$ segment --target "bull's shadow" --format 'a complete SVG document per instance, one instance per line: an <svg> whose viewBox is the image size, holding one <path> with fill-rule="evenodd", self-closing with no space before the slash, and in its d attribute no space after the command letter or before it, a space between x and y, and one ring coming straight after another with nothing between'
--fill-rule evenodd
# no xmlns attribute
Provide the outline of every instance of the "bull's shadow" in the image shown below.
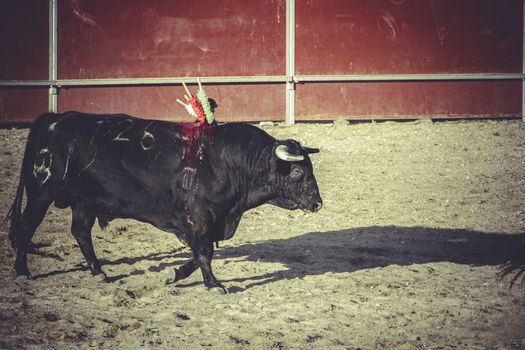
<svg viewBox="0 0 525 350"><path fill-rule="evenodd" d="M326 273L341 273L392 265L406 265L436 262L451 262L461 264L482 266L487 265L497 266L506 263L510 274L525 270L525 234L507 234L485 233L475 231L458 229L446 229L419 227L374 226L337 231L321 232L314 232L291 238L272 240L219 249L216 259L241 260L256 262L272 262L284 264L287 269L261 276L244 276L224 282L254 281L247 284L246 288L269 283L284 279L301 278L310 275L320 275ZM217 269L217 276L221 271Z"/></svg>
<svg viewBox="0 0 525 350"><path fill-rule="evenodd" d="M290 238L270 240L246 244L223 247L217 250L214 259L234 263L239 261L280 263L286 267L280 271L255 276L247 274L233 279L222 279L226 283L245 282L246 288L262 285L285 279L301 278L311 275L319 275L327 273L344 273L396 264L403 266L435 262L450 262L469 265L489 265L496 266L510 262L507 266L510 272L525 271L525 234L510 234L487 233L469 230L417 227L373 226L326 232L314 232ZM148 261L154 264L147 269L151 272L160 272L180 265L191 257L190 251L179 249L175 252L160 252L143 256L133 256L116 259L100 259L103 265L135 264L144 261ZM128 275L110 276L110 281L115 281L132 275L143 274L144 270L136 269ZM35 277L42 278L68 272L86 269L83 267L72 270L51 272ZM179 281L178 286L182 287L194 285L198 282ZM215 267L215 274L221 279L221 267ZM233 292L241 290L234 287Z"/></svg>

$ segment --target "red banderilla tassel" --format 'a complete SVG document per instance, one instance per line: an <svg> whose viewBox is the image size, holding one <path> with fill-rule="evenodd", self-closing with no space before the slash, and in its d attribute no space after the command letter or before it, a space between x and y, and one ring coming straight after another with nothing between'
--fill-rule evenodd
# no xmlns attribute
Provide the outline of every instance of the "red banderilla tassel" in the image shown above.
<svg viewBox="0 0 525 350"><path fill-rule="evenodd" d="M188 101L188 102L191 106L197 118L201 124L207 123L206 122L206 116L202 107L198 99L192 96Z"/></svg>

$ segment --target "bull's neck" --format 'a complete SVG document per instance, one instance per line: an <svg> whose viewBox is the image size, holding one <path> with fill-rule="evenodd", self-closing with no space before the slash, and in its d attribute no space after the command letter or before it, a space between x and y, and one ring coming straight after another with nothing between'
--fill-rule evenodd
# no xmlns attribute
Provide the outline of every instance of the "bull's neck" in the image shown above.
<svg viewBox="0 0 525 350"><path fill-rule="evenodd" d="M271 161L272 149L267 146L262 145L255 148L246 153L244 161L239 166L243 174L239 174L241 179L240 184L242 188L244 206L246 210L259 206L276 197L275 192L275 186L272 186L272 178L273 178Z"/></svg>

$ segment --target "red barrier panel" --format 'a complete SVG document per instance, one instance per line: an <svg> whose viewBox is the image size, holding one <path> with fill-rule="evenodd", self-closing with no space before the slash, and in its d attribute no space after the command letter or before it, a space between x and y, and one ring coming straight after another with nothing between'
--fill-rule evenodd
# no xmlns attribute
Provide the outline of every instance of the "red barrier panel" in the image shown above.
<svg viewBox="0 0 525 350"><path fill-rule="evenodd" d="M327 0L320 2L308 1L296 3L298 26L296 36L296 64L297 74L307 75L362 74L461 73L522 73L522 47L523 5L521 0L476 0L437 1L433 0L386 0L378 1L356 0ZM336 117L377 119L432 117L521 117L521 81L498 82L467 82L331 83L299 85L297 89L297 120L332 119Z"/></svg>
<svg viewBox="0 0 525 350"><path fill-rule="evenodd" d="M28 80L47 79L48 73L48 1L36 0L2 0L0 4L0 80ZM30 122L38 115L48 110L47 88L42 89L30 88L0 88L0 123Z"/></svg>
<svg viewBox="0 0 525 350"><path fill-rule="evenodd" d="M47 79L48 75L48 1L36 0L1 0L0 5L0 80L26 80Z"/></svg>
<svg viewBox="0 0 525 350"><path fill-rule="evenodd" d="M59 103L60 111L75 110L94 113L125 113L141 117L177 121L190 121L194 120L181 105L176 102L177 98L182 99L184 92L182 86L163 86L161 87L107 87L62 89L59 95ZM218 106L215 113L217 120L222 121L250 121L254 122L264 120L282 120L285 107L283 85L205 85L207 95L217 101ZM198 88L190 85L190 89L194 94Z"/></svg>
<svg viewBox="0 0 525 350"><path fill-rule="evenodd" d="M321 1L296 1L296 40L296 74L369 74L418 73L504 73L522 73L522 33L523 19L522 0L460 0L450 1L428 0L325 0Z"/></svg>
<svg viewBox="0 0 525 350"><path fill-rule="evenodd" d="M200 76L284 76L286 72L286 0L243 1L239 0L203 0L198 2L155 0L59 0L58 5L58 79L89 79ZM295 63L297 75L380 75L387 81L392 74L501 73L522 73L523 32L523 0L324 0L320 1L295 1ZM296 120L329 120L340 117L380 119L430 117L520 117L522 86L519 80L501 81L335 82L296 84ZM0 3L0 80L44 80L48 79L49 5L47 0L5 0ZM88 87L59 89L59 112L72 109L100 113L122 112L152 118L183 120L188 118L176 103L179 86L136 86L132 87ZM223 121L285 120L285 82L266 84L255 83L217 84L204 87L219 104L216 116ZM47 88L0 88L0 122L30 121L47 109Z"/></svg>
<svg viewBox="0 0 525 350"><path fill-rule="evenodd" d="M332 120L339 117L350 119L412 119L428 117L439 118L487 118L514 117L519 118L521 114L521 81L478 81L474 82L421 82L355 83L314 83L297 86L297 119L302 120Z"/></svg>
<svg viewBox="0 0 525 350"><path fill-rule="evenodd" d="M31 123L37 116L48 111L48 92L47 88L7 88L3 89L0 89L0 123Z"/></svg>
<svg viewBox="0 0 525 350"><path fill-rule="evenodd" d="M284 1L203 0L199 1L131 0L93 0L89 1L59 1L59 79L84 78L210 76L260 75L283 75L285 62L285 12Z"/></svg>

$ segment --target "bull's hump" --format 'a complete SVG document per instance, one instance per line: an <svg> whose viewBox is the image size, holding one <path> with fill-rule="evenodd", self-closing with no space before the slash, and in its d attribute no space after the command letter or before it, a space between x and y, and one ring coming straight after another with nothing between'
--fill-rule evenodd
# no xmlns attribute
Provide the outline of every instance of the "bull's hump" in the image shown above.
<svg viewBox="0 0 525 350"><path fill-rule="evenodd" d="M276 139L263 130L253 125L244 123L226 123L218 126L217 135L223 136L229 141L235 141L247 144L261 143L268 144L272 144Z"/></svg>

